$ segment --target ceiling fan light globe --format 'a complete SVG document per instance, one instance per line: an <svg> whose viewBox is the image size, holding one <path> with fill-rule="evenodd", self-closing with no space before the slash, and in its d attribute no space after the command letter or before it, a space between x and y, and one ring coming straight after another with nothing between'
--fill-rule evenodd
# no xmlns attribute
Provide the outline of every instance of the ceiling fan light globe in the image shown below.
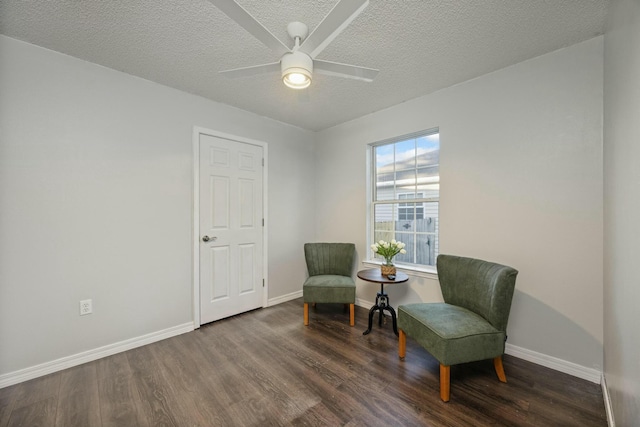
<svg viewBox="0 0 640 427"><path fill-rule="evenodd" d="M287 70L283 77L283 81L286 86L295 89L303 89L307 87L311 84L311 75L305 69L292 68Z"/></svg>
<svg viewBox="0 0 640 427"><path fill-rule="evenodd" d="M288 82L298 85L299 84L303 84L307 82L308 80L307 76L301 73L291 73L287 75L287 78Z"/></svg>

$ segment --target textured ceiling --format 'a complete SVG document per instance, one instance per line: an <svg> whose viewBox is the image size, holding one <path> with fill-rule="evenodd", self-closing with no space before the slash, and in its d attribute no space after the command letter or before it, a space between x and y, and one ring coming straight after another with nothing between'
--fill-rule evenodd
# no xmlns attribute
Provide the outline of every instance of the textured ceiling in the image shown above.
<svg viewBox="0 0 640 427"><path fill-rule="evenodd" d="M299 92L285 87L277 74L231 79L219 75L218 71L278 61L277 56L206 0L0 0L0 33L34 44L307 129L320 130L590 38L603 34L607 0L371 0L369 5L317 58L379 69L380 73L372 83L315 74L311 88ZM312 31L338 0L236 0L288 46L292 44L286 32L287 23L302 20Z"/></svg>

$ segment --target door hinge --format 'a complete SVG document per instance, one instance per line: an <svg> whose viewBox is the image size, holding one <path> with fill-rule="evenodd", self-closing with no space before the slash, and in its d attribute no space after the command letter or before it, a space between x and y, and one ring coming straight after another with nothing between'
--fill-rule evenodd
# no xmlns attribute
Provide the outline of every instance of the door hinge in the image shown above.
<svg viewBox="0 0 640 427"><path fill-rule="evenodd" d="M264 218L262 220L262 225L264 228L265 223Z"/></svg>
<svg viewBox="0 0 640 427"><path fill-rule="evenodd" d="M263 288L265 285L265 279L263 279Z"/></svg>

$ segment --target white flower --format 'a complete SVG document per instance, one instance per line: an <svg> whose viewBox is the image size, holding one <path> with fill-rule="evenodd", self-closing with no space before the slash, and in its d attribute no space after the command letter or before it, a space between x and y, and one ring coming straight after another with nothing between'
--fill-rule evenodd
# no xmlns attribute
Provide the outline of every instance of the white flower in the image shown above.
<svg viewBox="0 0 640 427"><path fill-rule="evenodd" d="M403 243L394 239L389 242L381 240L371 245L373 252L385 258L388 263L391 263L393 259L398 253L403 254L407 254L406 250L403 249L406 245Z"/></svg>

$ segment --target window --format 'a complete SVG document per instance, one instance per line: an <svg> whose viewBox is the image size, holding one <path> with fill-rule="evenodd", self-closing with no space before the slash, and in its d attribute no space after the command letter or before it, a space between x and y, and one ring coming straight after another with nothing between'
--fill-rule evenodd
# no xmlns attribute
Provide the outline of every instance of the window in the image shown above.
<svg viewBox="0 0 640 427"><path fill-rule="evenodd" d="M412 220L417 218L422 219L424 216L424 204L403 203L399 203L398 208L398 220ZM408 193L402 193L398 195L400 200L405 199L422 199L424 195L423 193L418 193L414 194Z"/></svg>
<svg viewBox="0 0 640 427"><path fill-rule="evenodd" d="M439 168L439 150L440 146L438 129L398 138L390 141L372 144L371 179L371 206L370 243L382 240L389 241L394 239L405 242L407 254L398 254L395 258L395 262L424 266L434 266L438 254Z"/></svg>

